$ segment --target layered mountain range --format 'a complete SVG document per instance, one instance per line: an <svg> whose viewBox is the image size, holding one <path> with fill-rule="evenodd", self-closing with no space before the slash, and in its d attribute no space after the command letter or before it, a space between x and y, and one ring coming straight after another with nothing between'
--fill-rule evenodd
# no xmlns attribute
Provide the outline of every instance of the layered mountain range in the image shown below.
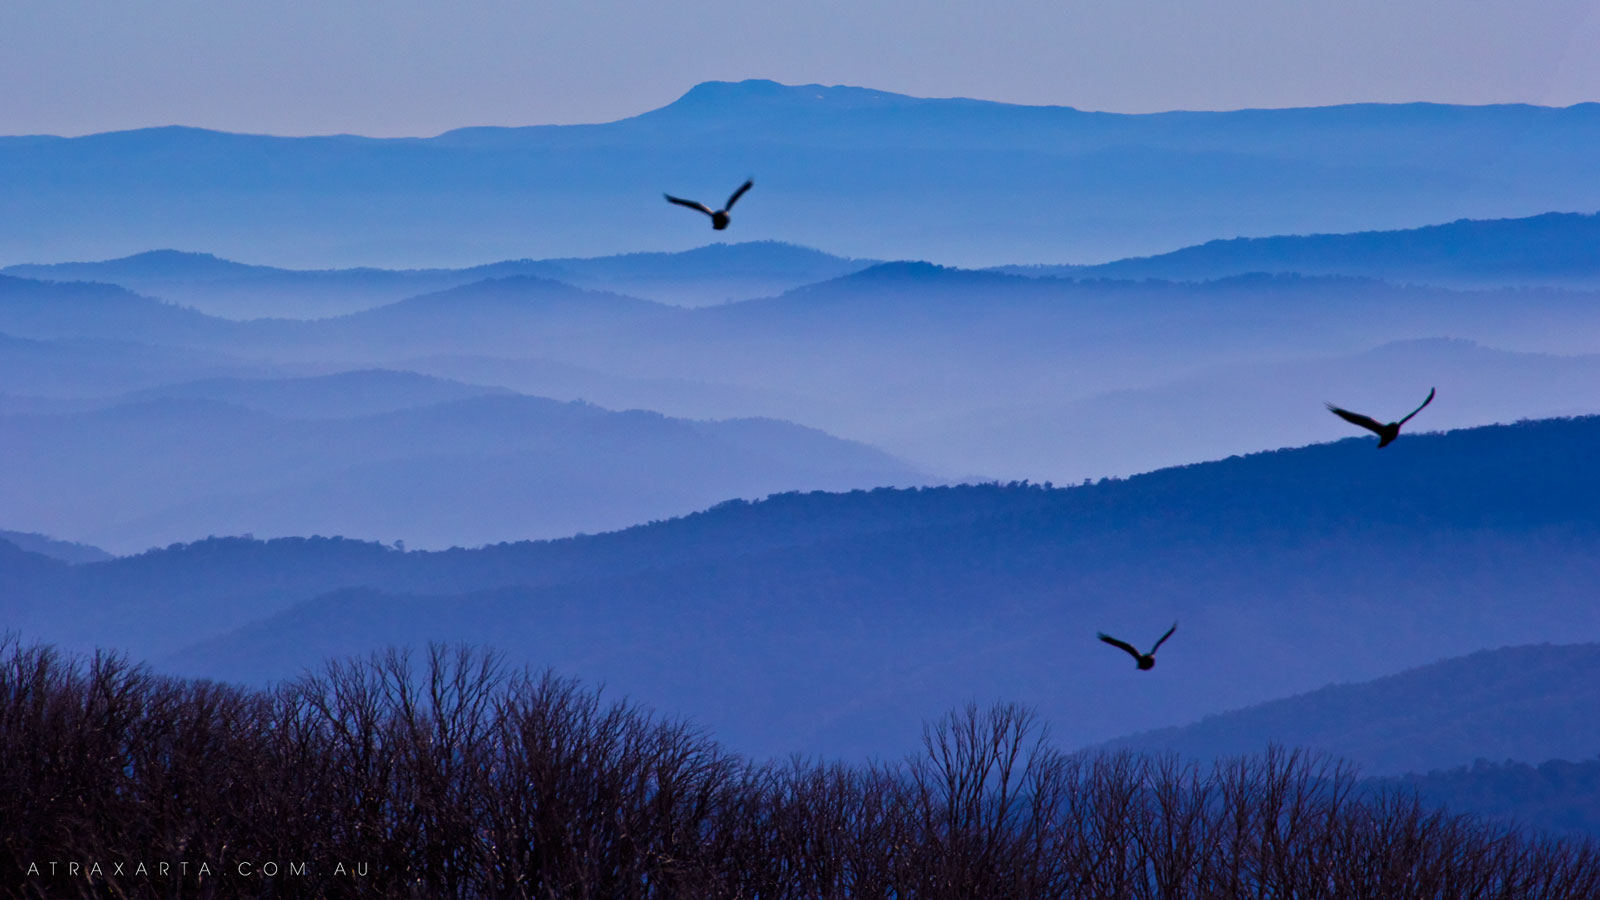
<svg viewBox="0 0 1600 900"><path fill-rule="evenodd" d="M428 138L272 137L173 127L65 138L42 136L0 138L0 170L9 173L0 223L0 261L114 258L154 247L206 248L227 257L265 259L295 268L465 266L501 258L589 256L623 251L687 249L703 240L705 224L662 202L661 194L721 199L748 176L757 186L738 208L739 233L880 259L931 258L965 266L1036 262L1084 264L1166 251L1218 237L1329 233L1600 208L1600 189L1591 177L1593 147L1600 138L1600 106L1365 104L1316 108L1128 115L950 99L923 99L858 88L748 81L704 83L663 108L614 122L590 125L463 129Z"/></svg>
<svg viewBox="0 0 1600 900"><path fill-rule="evenodd" d="M1549 785L1590 783L1600 527L1593 465L1600 428L1600 215L1591 167L1600 108L1370 106L1125 116L748 81L700 86L667 108L600 126L464 130L426 139L276 138L169 128L80 138L0 138L0 261L0 527L0 626L77 651L116 647L167 672L258 684L388 646L465 640L690 718L740 752L858 758L903 751L905 734L963 701L1018 700L1043 712L1058 744L1171 752L1207 761L1283 743L1332 753L1456 807L1516 815L1515 795L1542 796L1541 823L1587 822L1585 808L1552 801ZM716 198L751 175L725 245L660 192ZM1394 421L1434 389L1438 398L1383 450L1323 403ZM1177 621L1151 672L1093 638L1103 630L1145 647Z"/></svg>

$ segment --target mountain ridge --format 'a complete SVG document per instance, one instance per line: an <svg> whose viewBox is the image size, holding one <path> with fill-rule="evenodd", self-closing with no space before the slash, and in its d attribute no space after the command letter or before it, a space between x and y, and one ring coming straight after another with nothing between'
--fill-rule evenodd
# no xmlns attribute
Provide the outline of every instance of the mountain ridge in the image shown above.
<svg viewBox="0 0 1600 900"><path fill-rule="evenodd" d="M348 133L309 135L291 137L254 132L240 132L178 124L152 126L68 136L49 134L0 135L0 141L43 142L98 139L124 135L177 134L339 142L379 141L413 143L487 133L571 129L575 131L630 122L668 112L696 111L736 104L787 106L822 106L838 109L881 109L947 104L1002 110L1036 110L1092 117L1136 119L1175 118L1238 115L1316 114L1324 112L1418 110L1447 114L1453 111L1482 109L1516 112L1554 112L1600 110L1600 102L1586 101L1560 106L1521 102L1462 104L1430 101L1358 102L1282 107L1244 107L1224 109L1178 109L1141 113L1085 109L1066 104L1026 104L959 96L924 97L854 85L813 83L789 84L761 77L732 81L712 79L694 84L675 99L659 107L604 122L563 125L536 124L503 126L466 125L432 135L376 137Z"/></svg>
<svg viewBox="0 0 1600 900"><path fill-rule="evenodd" d="M1011 274L1178 280L1215 280L1253 272L1376 277L1391 281L1415 281L1446 286L1521 285L1600 285L1600 213L1549 212L1530 217L1483 220L1466 218L1412 229L1217 239L1158 255L1126 259L1093 266L1005 266L998 269Z"/></svg>
<svg viewBox="0 0 1600 900"><path fill-rule="evenodd" d="M740 236L848 250L850 255L880 259L930 257L974 267L1027 258L1085 263L1142 255L1215 237L1406 227L1458 218L1524 215L1541 209L1600 208L1600 192L1584 178L1600 133L1600 107L1369 105L1283 110L1125 114L821 90L841 101L816 103L817 89L755 86L688 91L686 101L610 123L460 131L430 138L263 137L170 128L55 140L0 139L0 166L16 174L18 222L0 228L0 258L114 256L156 246L204 246L225 257L250 252L302 267L459 265L529 256L529 246L552 258L680 247L704 234L660 201L662 191L716 196L754 175L760 187L740 208ZM124 212L137 202L148 208L136 232ZM840 209L872 209L872 216L840 216Z"/></svg>
<svg viewBox="0 0 1600 900"><path fill-rule="evenodd" d="M595 257L517 258L456 268L386 269L372 267L300 269L235 262L210 253L161 249L100 261L16 264L0 269L0 274L45 281L85 281L109 283L230 319L273 318L319 318L347 314L496 277L535 276L562 282L581 289L604 290L675 305L698 306L768 295L865 267L876 260L854 260L796 244L768 240L710 244L677 252L642 251Z"/></svg>

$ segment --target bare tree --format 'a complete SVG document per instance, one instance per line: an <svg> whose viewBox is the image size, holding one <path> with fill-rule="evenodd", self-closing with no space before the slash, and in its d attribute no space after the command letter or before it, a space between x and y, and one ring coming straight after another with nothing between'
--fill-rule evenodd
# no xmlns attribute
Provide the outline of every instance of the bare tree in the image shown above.
<svg viewBox="0 0 1600 900"><path fill-rule="evenodd" d="M1078 900L1210 900L1214 898L1570 900L1600 896L1600 852L1592 843L1542 838L1428 807L1409 792L1360 790L1353 771L1324 757L1278 748L1204 769L1171 756L1063 755L1051 748L1033 712L1014 705L960 709L926 726L921 753L900 761L856 766L797 758L757 765L727 752L695 728L546 673L506 672L497 656L463 647L430 646L419 658L400 650L339 662L267 692L157 676L112 654L78 657L0 637L0 897L416 897L641 900ZM205 861L207 877L157 878L110 871L112 863L137 859ZM97 860L107 869L91 878L29 875L30 862ZM259 877L245 867L263 860L317 860L293 879ZM334 875L335 862L363 865L360 879Z"/></svg>

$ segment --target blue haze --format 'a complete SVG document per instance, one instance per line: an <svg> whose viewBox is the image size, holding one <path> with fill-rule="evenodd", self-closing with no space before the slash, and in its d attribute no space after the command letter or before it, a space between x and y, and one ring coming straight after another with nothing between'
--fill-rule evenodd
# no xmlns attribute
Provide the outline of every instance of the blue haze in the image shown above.
<svg viewBox="0 0 1600 900"><path fill-rule="evenodd" d="M1211 238L1418 226L1464 217L1485 218L1600 209L1600 189L1589 176L1600 128L1600 107L1388 105L1124 115L957 100L925 100L866 89L751 81L701 84L667 107L604 125L461 129L427 139L283 138L164 128L70 138L0 137L0 263L47 262L115 257L163 246L299 267L474 265L496 259L687 249L710 235L698 216L660 201L662 191L718 200L748 175L758 186L739 206L734 226L744 239L779 239L849 256L930 259L952 264L1087 263L1164 251Z"/></svg>
<svg viewBox="0 0 1600 900"><path fill-rule="evenodd" d="M742 751L857 756L900 752L921 721L967 699L1036 703L1064 744L1090 743L1283 698L1294 728L1240 712L1210 749L1353 733L1309 691L1346 681L1395 708L1395 739L1327 745L1382 770L1467 764L1482 752L1579 756L1589 737L1570 726L1593 698L1560 682L1554 655L1507 682L1507 643L1596 641L1596 418L1600 402L1600 189L1592 176L1600 107L1398 105L1128 116L746 81L703 85L666 108L608 125L460 130L429 139L281 138L168 128L81 138L0 138L0 260L13 264L0 279L0 527L0 623L73 648L118 645L168 671L257 682L381 644L471 639L697 720ZM722 246L697 215L664 204L662 189L717 200L747 174L757 178ZM1386 419L1410 409L1431 386L1439 398L1387 449L1321 408L1328 400ZM1408 711L1429 696L1380 679L1449 656L1456 707ZM1175 618L1182 626L1152 674L1092 638L1101 629L1146 642ZM1512 750L1481 735L1517 705L1535 711ZM132 553L112 561L41 535ZM868 490L967 479L1035 482Z"/></svg>

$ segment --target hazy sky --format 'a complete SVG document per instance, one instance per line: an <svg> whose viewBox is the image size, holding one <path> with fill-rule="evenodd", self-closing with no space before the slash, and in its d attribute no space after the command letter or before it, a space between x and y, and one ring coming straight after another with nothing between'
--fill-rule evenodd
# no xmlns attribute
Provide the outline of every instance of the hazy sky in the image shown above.
<svg viewBox="0 0 1600 900"><path fill-rule="evenodd" d="M1531 102L1555 106L1600 99L1600 3L1591 0L831 0L455 0L3 0L0 14L0 133L83 133L169 123L282 134L349 132L376 135L427 135L465 125L608 121L665 104L699 81L764 77L790 83L851 84L924 96L958 96L1117 111L1307 105L1356 101Z"/></svg>

